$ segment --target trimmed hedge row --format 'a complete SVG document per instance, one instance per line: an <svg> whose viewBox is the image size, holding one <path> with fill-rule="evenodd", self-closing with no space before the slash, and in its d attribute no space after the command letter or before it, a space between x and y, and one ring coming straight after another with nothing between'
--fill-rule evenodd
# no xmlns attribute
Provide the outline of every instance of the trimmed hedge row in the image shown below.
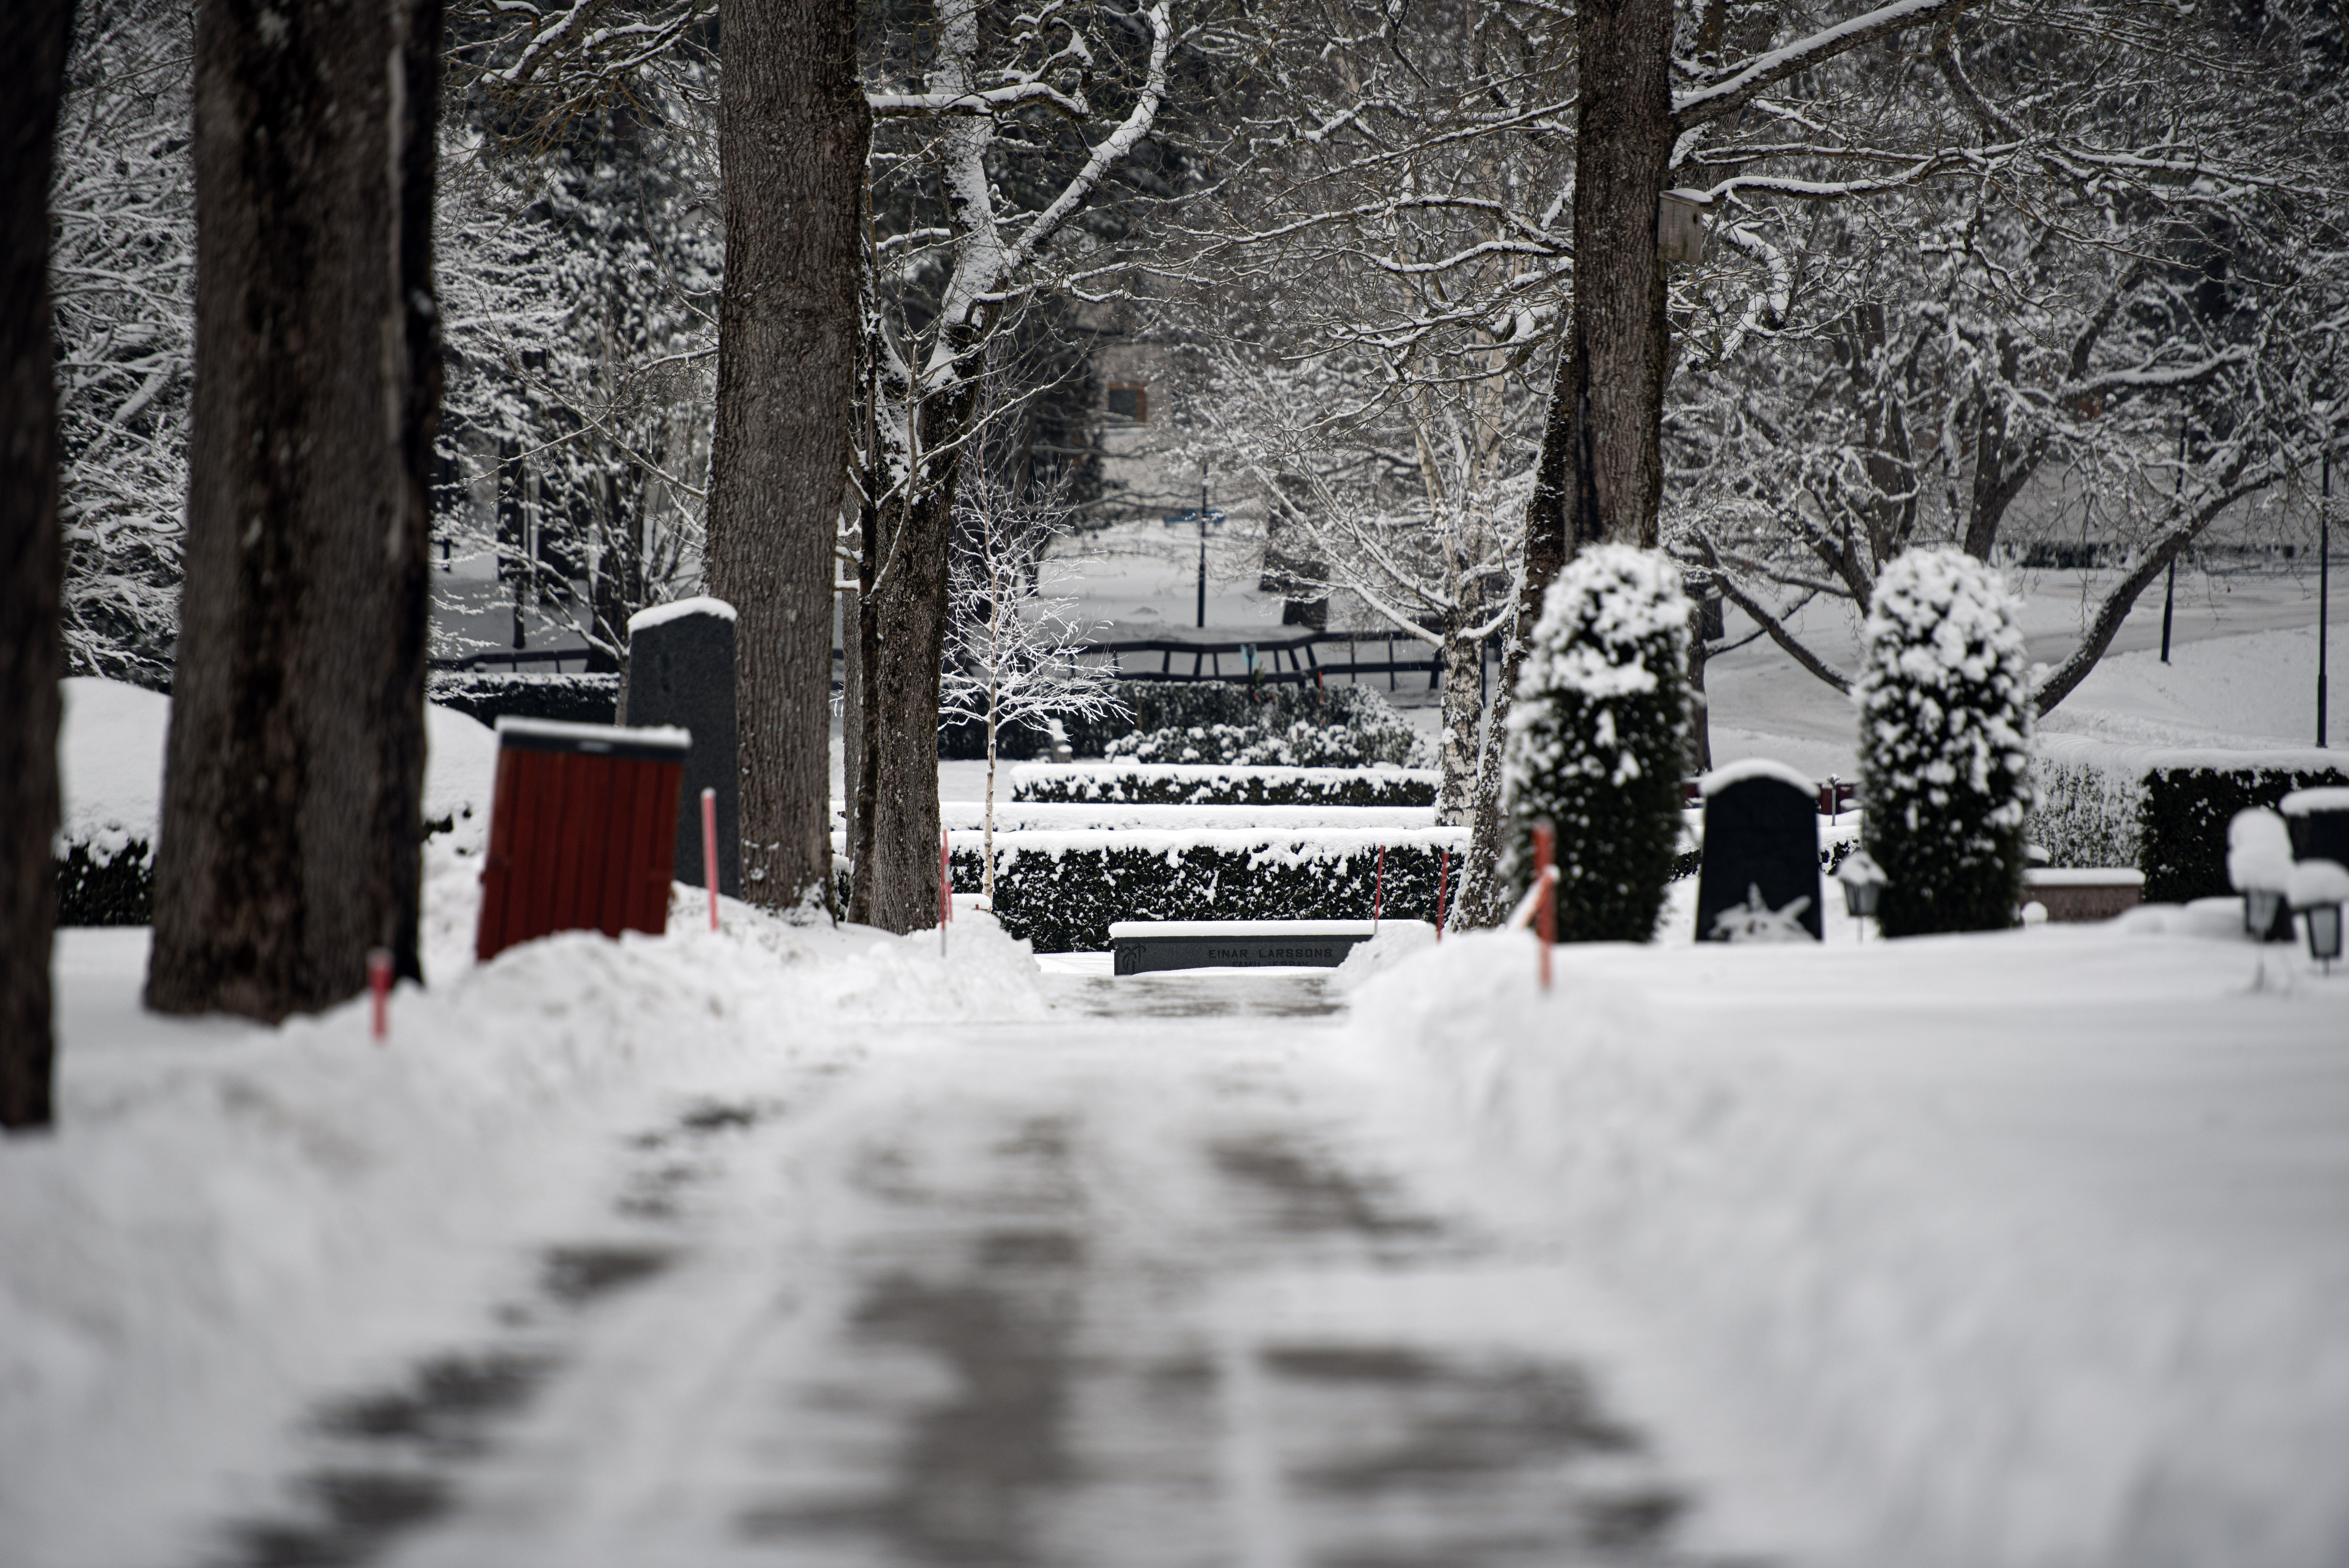
<svg viewBox="0 0 2349 1568"><path fill-rule="evenodd" d="M113 842L71 840L55 861L58 926L134 926L150 923L153 870L152 847L147 839L129 838Z"/></svg>
<svg viewBox="0 0 2349 1568"><path fill-rule="evenodd" d="M996 835L996 916L1009 934L1028 939L1039 952L1103 951L1109 947L1108 925L1121 920L1330 919L1370 917L1376 883L1384 917L1433 920L1447 855L1450 898L1456 898L1468 831L1464 827L1398 830L1334 830L1319 832L1215 830L1186 834L1116 831ZM956 887L966 892L982 885L983 857L976 832L952 834L952 869Z"/></svg>
<svg viewBox="0 0 2349 1568"><path fill-rule="evenodd" d="M1134 733L1222 725L1284 728L1298 721L1359 727L1403 722L1381 693L1364 686L1337 686L1324 689L1294 686L1268 686L1255 691L1241 684L1206 680L1191 682L1123 680L1116 688L1131 712L1062 720L1074 756L1102 757L1112 741ZM953 761L985 758L985 727L977 721L959 721L940 726L940 757ZM999 736L999 757L1014 760L1049 758L1049 738L1045 727L1009 726Z"/></svg>
<svg viewBox="0 0 2349 1568"><path fill-rule="evenodd" d="M2228 895L2232 890L2225 865L2227 827L2236 813L2251 808L2274 808L2284 795L2300 789L2349 785L2349 774L2335 767L2318 769L2163 768L2147 776L2138 814L2146 901L2180 903L2194 898Z"/></svg>
<svg viewBox="0 0 2349 1568"><path fill-rule="evenodd" d="M1124 763L1088 765L1025 766L1013 769L1011 799L1020 803L1084 803L1260 806L1264 805L1430 807L1435 803L1441 778L1435 771L1387 769L1293 769Z"/></svg>
<svg viewBox="0 0 2349 1568"><path fill-rule="evenodd" d="M2349 785L2349 766L2324 752L2307 750L2249 753L2124 747L2071 736L2042 736L2033 769L2039 795L2026 830L2056 867L2134 866L2147 877L2144 896L2148 903L2178 903L2231 892L2225 867L2227 825L2238 810L2273 806L2296 789Z"/></svg>
<svg viewBox="0 0 2349 1568"><path fill-rule="evenodd" d="M508 716L550 720L609 725L615 721L620 678L616 674L533 674L466 671L433 673L427 677L427 699L467 715L492 727L498 717Z"/></svg>
<svg viewBox="0 0 2349 1568"><path fill-rule="evenodd" d="M114 829L95 839L77 838L65 841L54 862L58 926L135 926L151 923L154 859L150 839L127 835ZM453 830L453 820L445 817L425 823L427 836Z"/></svg>

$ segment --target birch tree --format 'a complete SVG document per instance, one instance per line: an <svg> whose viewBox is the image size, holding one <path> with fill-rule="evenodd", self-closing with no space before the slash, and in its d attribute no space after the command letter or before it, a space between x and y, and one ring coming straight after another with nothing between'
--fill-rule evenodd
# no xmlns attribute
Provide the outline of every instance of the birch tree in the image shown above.
<svg viewBox="0 0 2349 1568"><path fill-rule="evenodd" d="M991 906L994 891L994 810L1000 738L1008 729L1065 718L1103 717L1124 709L1112 672L1079 661L1092 630L1074 618L1074 601L1050 593L1066 564L1063 553L1075 532L1070 506L1058 495L1022 498L1011 482L991 472L983 444L970 449L971 471L958 486L950 582L952 627L942 678L940 718L978 723L985 731L988 766L982 818L983 890Z"/></svg>

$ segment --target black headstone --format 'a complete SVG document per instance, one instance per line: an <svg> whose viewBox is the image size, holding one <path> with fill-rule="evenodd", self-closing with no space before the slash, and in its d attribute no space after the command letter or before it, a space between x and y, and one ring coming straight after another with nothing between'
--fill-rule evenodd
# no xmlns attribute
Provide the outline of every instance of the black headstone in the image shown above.
<svg viewBox="0 0 2349 1568"><path fill-rule="evenodd" d="M1814 940L1822 938L1822 882L1818 851L1816 797L1807 788L1774 775L1749 775L1721 785L1706 796L1695 934L1698 940L1730 940L1721 917L1766 923L1765 911L1795 923Z"/></svg>
<svg viewBox="0 0 2349 1568"><path fill-rule="evenodd" d="M2295 860L2328 860L2349 866L2349 803L2338 808L2312 809L2287 818Z"/></svg>
<svg viewBox="0 0 2349 1568"><path fill-rule="evenodd" d="M737 742L734 609L720 600L700 596L642 612L630 622L629 665L620 707L627 727L676 726L690 730L692 744L685 762L676 852L676 880L698 888L704 884L700 798L705 787L716 790L719 892L740 897L740 784Z"/></svg>

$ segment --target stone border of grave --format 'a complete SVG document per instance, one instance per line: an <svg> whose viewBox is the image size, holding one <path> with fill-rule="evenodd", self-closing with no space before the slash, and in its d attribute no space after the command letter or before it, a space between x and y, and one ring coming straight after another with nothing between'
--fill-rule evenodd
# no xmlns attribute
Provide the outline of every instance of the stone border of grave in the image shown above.
<svg viewBox="0 0 2349 1568"><path fill-rule="evenodd" d="M1413 921L1375 923L1368 920L1239 921L1133 921L1113 923L1108 927L1115 975L1215 967L1336 967L1355 946L1372 938L1380 923L1422 927L1433 934L1430 923Z"/></svg>
<svg viewBox="0 0 2349 1568"><path fill-rule="evenodd" d="M2023 872L2024 901L2040 903L2052 923L2089 923L2108 920L2143 904L2144 873L2132 868L2059 868L2032 867Z"/></svg>

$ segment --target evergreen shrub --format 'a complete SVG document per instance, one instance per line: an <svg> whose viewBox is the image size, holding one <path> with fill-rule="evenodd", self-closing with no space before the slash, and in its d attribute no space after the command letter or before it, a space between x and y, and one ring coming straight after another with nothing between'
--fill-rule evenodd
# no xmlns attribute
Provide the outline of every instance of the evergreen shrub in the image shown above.
<svg viewBox="0 0 2349 1568"><path fill-rule="evenodd" d="M617 674L540 674L481 671L440 671L427 676L427 700L466 714L492 727L498 717L508 716L555 721L609 725L615 721L619 686Z"/></svg>
<svg viewBox="0 0 2349 1568"><path fill-rule="evenodd" d="M1369 686L1268 686L1253 689L1239 682L1123 680L1117 689L1131 711L1062 721L1074 756L1106 757L1123 737L1222 725L1263 735L1286 734L1299 724L1358 731L1365 738L1348 754L1407 765L1413 731L1381 693ZM953 760L974 760L985 757L984 726L967 721L941 725L940 757ZM1041 727L1010 727L999 736L999 756L1020 761L1049 757L1047 731Z"/></svg>
<svg viewBox="0 0 2349 1568"><path fill-rule="evenodd" d="M1659 554L1616 544L1588 547L1567 567L1547 595L1509 714L1503 784L1509 834L1504 849L1503 876L1521 893L1532 879L1531 827L1545 819L1556 828L1559 940L1648 942L1653 935L1682 851L1684 770L1688 760L1690 707L1685 681L1691 604L1681 589L1679 570Z"/></svg>
<svg viewBox="0 0 2349 1568"><path fill-rule="evenodd" d="M2349 767L2324 751L2297 748L2247 752L2132 746L2085 736L2044 735L2035 738L2033 772L2036 793L2026 829L2027 839L2049 851L2051 864L2060 867L2135 867L2147 876L2145 897L2151 902L2176 903L2232 892L2225 871L2226 828L2238 810L2272 807L2295 789L2349 786Z"/></svg>
<svg viewBox="0 0 2349 1568"><path fill-rule="evenodd" d="M90 837L77 837L60 843L55 861L58 926L132 926L150 923L154 859L150 840L111 831Z"/></svg>
<svg viewBox="0 0 2349 1568"><path fill-rule="evenodd" d="M1431 807L1435 803L1441 776L1433 771L1394 769L1326 769L1180 766L1126 763L1022 767L1013 772L1011 799L1023 804L1260 805Z"/></svg>
<svg viewBox="0 0 2349 1568"><path fill-rule="evenodd" d="M1009 934L1029 940L1038 952L1106 951L1111 923L1126 920L1366 919L1372 913L1374 890L1384 917L1433 920L1448 856L1448 895L1456 900L1468 833L1465 828L1301 830L1206 830L1191 833L1101 831L996 834L995 914ZM978 833L956 833L950 859L954 886L968 892L982 886L983 861Z"/></svg>
<svg viewBox="0 0 2349 1568"><path fill-rule="evenodd" d="M2024 823L2032 799L2029 664L2013 596L1994 570L1952 546L1909 550L1885 567L1864 628L1865 661L1857 686L1866 849L1886 873L1878 922L1887 936L1998 929L2013 924L2024 868Z"/></svg>
<svg viewBox="0 0 2349 1568"><path fill-rule="evenodd" d="M2349 773L2338 768L2291 769L2260 767L2161 766L2147 772L2138 810L2140 868L2146 878L2144 896L2147 902L2183 903L2200 897L2227 896L2233 892L2225 865L2227 828L2238 811L2258 808L2274 809L2285 794L2302 789L2349 786Z"/></svg>

